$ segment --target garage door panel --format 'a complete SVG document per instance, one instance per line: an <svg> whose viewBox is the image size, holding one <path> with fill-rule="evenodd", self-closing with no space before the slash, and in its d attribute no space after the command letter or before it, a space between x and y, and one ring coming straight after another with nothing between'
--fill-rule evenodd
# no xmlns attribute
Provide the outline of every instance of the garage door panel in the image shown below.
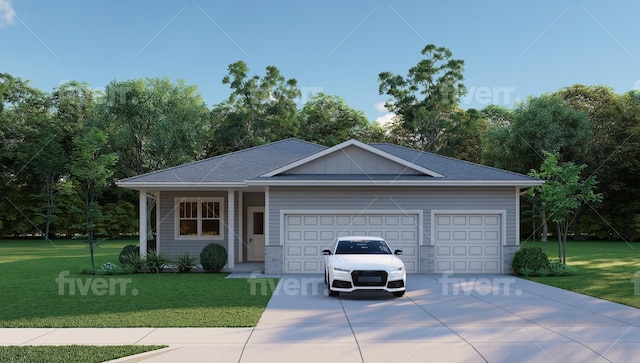
<svg viewBox="0 0 640 363"><path fill-rule="evenodd" d="M298 231L288 231L287 234L287 239L291 241L301 241L302 239L302 232Z"/></svg>
<svg viewBox="0 0 640 363"><path fill-rule="evenodd" d="M451 271L458 273L472 272L477 273L500 273L501 253L501 215L463 214L438 214L433 217L435 221L434 230L436 249L436 272L446 272Z"/></svg>
<svg viewBox="0 0 640 363"><path fill-rule="evenodd" d="M486 231L485 234L485 240L492 241L499 241L499 231Z"/></svg>
<svg viewBox="0 0 640 363"><path fill-rule="evenodd" d="M321 216L320 219L320 225L333 225L335 222L334 217L332 216Z"/></svg>
<svg viewBox="0 0 640 363"><path fill-rule="evenodd" d="M302 217L300 216L287 216L286 218L286 222L287 224L292 226L297 225L301 225L302 223Z"/></svg>
<svg viewBox="0 0 640 363"><path fill-rule="evenodd" d="M448 231L437 231L436 234L436 239L439 241L447 241L451 239L450 235L452 234Z"/></svg>
<svg viewBox="0 0 640 363"><path fill-rule="evenodd" d="M316 231L305 231L304 234L304 240L307 241L314 241L318 240L318 232Z"/></svg>
<svg viewBox="0 0 640 363"><path fill-rule="evenodd" d="M298 246L287 246L286 251L287 254L291 256L302 256L302 247Z"/></svg>
<svg viewBox="0 0 640 363"><path fill-rule="evenodd" d="M483 261L469 261L468 266L469 272L483 272L484 266L484 265Z"/></svg>
<svg viewBox="0 0 640 363"><path fill-rule="evenodd" d="M457 245L453 247L453 256L467 256L467 246L461 246Z"/></svg>
<svg viewBox="0 0 640 363"><path fill-rule="evenodd" d="M341 215L290 215L285 215L284 267L285 273L322 273L324 266L324 257L320 250L327 248L337 237L357 235L366 235L384 238L393 250L400 249L404 252L400 257L404 262L408 272L418 272L418 216L409 216L401 214Z"/></svg>
<svg viewBox="0 0 640 363"><path fill-rule="evenodd" d="M487 256L499 257L499 247L497 246L486 246L484 250L485 250L484 254Z"/></svg>
<svg viewBox="0 0 640 363"><path fill-rule="evenodd" d="M482 246L469 246L469 256L482 256L483 254L483 250L484 250Z"/></svg>

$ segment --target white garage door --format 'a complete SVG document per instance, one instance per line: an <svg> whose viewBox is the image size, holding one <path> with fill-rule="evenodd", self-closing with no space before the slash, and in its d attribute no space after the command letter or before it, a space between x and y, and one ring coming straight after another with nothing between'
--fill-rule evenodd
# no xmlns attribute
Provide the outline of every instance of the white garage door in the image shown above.
<svg viewBox="0 0 640 363"><path fill-rule="evenodd" d="M501 216L496 214L461 215L453 214L436 214L435 219L435 255L436 272L442 273L450 271L457 273L500 273L501 251Z"/></svg>
<svg viewBox="0 0 640 363"><path fill-rule="evenodd" d="M402 249L404 253L401 257L409 273L418 273L418 215L394 214L341 215L331 214L284 214L284 273L321 273L324 269L324 257L321 251L329 247L336 238L341 236L360 235L383 237L389 244L392 250Z"/></svg>

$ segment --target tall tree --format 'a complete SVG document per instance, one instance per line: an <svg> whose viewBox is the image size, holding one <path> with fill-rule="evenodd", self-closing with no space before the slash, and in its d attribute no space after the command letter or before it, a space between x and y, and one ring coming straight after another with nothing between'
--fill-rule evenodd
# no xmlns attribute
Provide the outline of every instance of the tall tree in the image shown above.
<svg viewBox="0 0 640 363"><path fill-rule="evenodd" d="M601 238L609 237L633 240L638 235L633 226L634 216L640 214L640 203L627 196L640 193L640 136L638 128L640 124L640 110L630 93L623 95L616 94L613 89L607 86L594 86L574 85L557 91L556 95L564 99L572 108L586 113L593 125L593 136L588 149L584 153L583 159L587 166L584 171L587 175L594 175L599 180L598 191L603 193L604 199L597 212L588 208L578 217L585 222L579 224L586 232L597 235Z"/></svg>
<svg viewBox="0 0 640 363"><path fill-rule="evenodd" d="M3 141L0 145L0 187L2 197L0 201L0 234L42 233L40 215L44 201L40 198L43 188L43 168L53 167L48 162L50 155L58 140L54 140L57 132L53 126L51 114L51 96L31 86L28 81L5 74L0 74L0 105L0 135Z"/></svg>
<svg viewBox="0 0 640 363"><path fill-rule="evenodd" d="M347 140L352 138L367 142L377 140L368 140L370 137L370 129L375 128L370 123L362 111L357 111L347 105L343 98L336 96L332 96L322 93L318 93L313 95L300 112L300 129L297 136L302 139L327 146L333 146Z"/></svg>
<svg viewBox="0 0 640 363"><path fill-rule="evenodd" d="M92 268L95 272L94 250L95 236L96 225L100 216L100 207L97 202L99 195L108 184L113 174L113 168L118 157L113 153L109 154L104 152L104 147L107 141L106 134L98 130L93 129L86 132L82 137L75 140L75 149L72 155L72 160L69 166L72 177L77 181L81 188L83 196L84 202L83 212L84 216L84 227L87 237L87 242L89 246Z"/></svg>
<svg viewBox="0 0 640 363"><path fill-rule="evenodd" d="M551 153L544 151L545 159L541 166L539 171L533 170L528 175L545 180L544 184L529 189L528 193L532 196L538 196L541 202L541 209L547 212L551 220L556 223L558 235L558 256L566 265L566 242L570 227L575 218L575 214L583 204L601 202L602 195L594 192L597 182L595 178L591 177L581 181L580 173L587 165L579 166L572 162L559 163L560 157L558 153Z"/></svg>
<svg viewBox="0 0 640 363"><path fill-rule="evenodd" d="M441 154L452 157L476 163L481 163L483 159L482 138L487 129L487 121L483 118L481 113L473 108L468 110L459 110L451 115L451 124L448 130L447 142L440 152Z"/></svg>
<svg viewBox="0 0 640 363"><path fill-rule="evenodd" d="M415 66L410 68L406 77L388 72L379 73L379 93L392 97L384 106L396 115L396 131L402 131L404 144L411 147L432 152L437 152L446 145L447 130L451 123L451 116L455 111L461 97L466 94L466 89L462 82L463 78L464 60L452 59L452 52L444 47L428 44L420 53L426 57Z"/></svg>
<svg viewBox="0 0 640 363"><path fill-rule="evenodd" d="M105 88L105 93L98 103L95 117L90 118L90 125L107 133L109 149L118 155L116 177L123 178L169 167L196 160L202 157L209 120L209 112L196 86L188 85L182 80L172 82L166 78L149 78L124 81L113 81Z"/></svg>
<svg viewBox="0 0 640 363"><path fill-rule="evenodd" d="M296 79L286 79L275 66L267 66L265 75L261 77L257 75L250 76L248 67L244 61L238 61L228 66L228 73L222 80L222 84L228 84L232 92L227 100L215 106L212 112L215 128L208 145L208 155L216 155L274 141L284 138L295 136L299 127L296 101L301 95Z"/></svg>

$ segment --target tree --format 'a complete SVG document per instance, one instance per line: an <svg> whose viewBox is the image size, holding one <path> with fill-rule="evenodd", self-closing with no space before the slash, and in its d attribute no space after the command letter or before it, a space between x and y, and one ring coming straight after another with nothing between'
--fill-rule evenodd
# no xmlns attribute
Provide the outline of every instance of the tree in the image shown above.
<svg viewBox="0 0 640 363"><path fill-rule="evenodd" d="M298 133L298 137L304 140L327 146L333 146L347 140L352 138L361 140L365 142L370 141L362 139L368 138L368 130L374 127L369 122L365 115L362 111L357 111L348 106L344 100L338 96L332 96L321 93L318 93L313 95L300 112L300 129Z"/></svg>
<svg viewBox="0 0 640 363"><path fill-rule="evenodd" d="M414 148L432 152L437 152L446 145L447 131L451 124L450 117L455 111L461 97L466 94L466 87L461 83L464 79L463 75L464 61L452 58L452 52L446 48L428 44L420 53L426 57L415 66L409 69L407 77L396 75L390 72L383 72L379 74L379 94L388 94L391 98L384 106L396 115L396 125L392 127L392 131L402 131L403 144Z"/></svg>
<svg viewBox="0 0 640 363"><path fill-rule="evenodd" d="M598 191L603 193L604 199L597 212L586 210L578 217L585 222L579 224L584 230L601 238L613 237L633 240L638 233L632 227L634 216L640 214L640 204L628 196L640 194L640 136L638 128L640 124L640 110L630 92L623 95L616 94L613 89L607 86L594 86L575 85L558 90L555 94L564 99L572 108L586 113L593 126L593 134L590 146L583 154L583 159L587 166L584 172L599 179Z"/></svg>
<svg viewBox="0 0 640 363"><path fill-rule="evenodd" d="M286 79L275 66L267 66L265 75L261 77L257 75L249 77L249 69L245 62L239 61L228 66L228 73L221 82L229 85L232 91L227 100L213 107L212 116L214 124L214 131L207 148L207 154L210 156L238 150L278 140L296 135L299 129L296 100L301 94L295 79Z"/></svg>
<svg viewBox="0 0 640 363"><path fill-rule="evenodd" d="M188 85L181 79L174 83L166 78L149 78L124 81L112 81L107 86L104 94L97 104L95 117L91 117L89 125L105 132L108 137L108 148L119 156L115 176L119 178L128 177L178 165L199 159L204 156L204 146L208 129L209 112L196 86Z"/></svg>
<svg viewBox="0 0 640 363"><path fill-rule="evenodd" d="M580 180L580 173L587 165L579 166L572 162L559 163L560 155L556 153L551 153L544 151L545 159L541 166L539 171L533 170L528 174L536 178L545 179L544 184L529 189L528 193L532 196L538 196L541 202L541 209L549 213L549 218L556 223L558 232L558 256L566 265L566 242L570 227L579 208L584 204L596 203L602 201L602 194L593 192L598 182L593 176L584 180Z"/></svg>
<svg viewBox="0 0 640 363"><path fill-rule="evenodd" d="M468 110L459 110L451 115L451 124L449 127L447 141L446 145L441 149L440 153L447 156L476 163L481 163L483 159L482 138L487 129L487 121L483 118L481 113L473 108Z"/></svg>
<svg viewBox="0 0 640 363"><path fill-rule="evenodd" d="M45 185L52 180L51 172L58 173L63 165L55 160L49 163L49 158L57 154L57 146L60 140L58 131L50 111L52 103L50 95L31 86L28 81L5 74L0 74L0 105L0 135L3 141L0 145L0 185L3 197L0 201L0 233L8 234L42 233L41 225L43 206L49 202L40 196L46 196Z"/></svg>
<svg viewBox="0 0 640 363"><path fill-rule="evenodd" d="M84 201L83 211L84 217L84 228L86 232L90 253L92 268L95 272L94 252L95 229L100 213L100 208L97 202L97 198L102 191L108 184L113 174L113 168L118 157L114 154L105 154L103 150L107 140L106 134L96 129L87 131L81 138L76 139L74 143L75 147L69 167L71 174L81 187Z"/></svg>

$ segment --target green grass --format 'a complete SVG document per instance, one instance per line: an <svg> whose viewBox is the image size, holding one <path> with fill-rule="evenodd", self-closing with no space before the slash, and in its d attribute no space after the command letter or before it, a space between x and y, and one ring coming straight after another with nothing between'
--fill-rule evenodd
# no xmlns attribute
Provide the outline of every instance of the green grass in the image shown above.
<svg viewBox="0 0 640 363"><path fill-rule="evenodd" d="M108 361L157 349L163 348L166 346L86 346L73 345L69 346L0 346L0 361L10 363L44 362L53 363L67 363L78 362L87 363Z"/></svg>
<svg viewBox="0 0 640 363"><path fill-rule="evenodd" d="M0 240L0 327L250 327L256 325L271 295L271 288L264 294L253 286L257 293L251 293L251 285L247 279L225 279L226 274L199 273L177 274L171 273L110 276L79 275L80 268L90 263L88 247L81 241L54 241L58 248L40 241L24 240ZM133 241L107 241L95 249L96 266L108 262L118 262L118 255L123 246ZM55 280L61 276L70 279L73 283L58 284ZM66 271L70 272L68 276L60 275Z"/></svg>
<svg viewBox="0 0 640 363"><path fill-rule="evenodd" d="M572 276L540 277L530 277L529 279L538 282L576 292L635 307L640 309L640 242L598 241L567 241L567 264L575 269L576 273ZM556 240L546 242L528 242L521 245L521 247L527 247L536 246L541 247L550 258L557 258L558 254ZM636 278L637 282L633 282Z"/></svg>

